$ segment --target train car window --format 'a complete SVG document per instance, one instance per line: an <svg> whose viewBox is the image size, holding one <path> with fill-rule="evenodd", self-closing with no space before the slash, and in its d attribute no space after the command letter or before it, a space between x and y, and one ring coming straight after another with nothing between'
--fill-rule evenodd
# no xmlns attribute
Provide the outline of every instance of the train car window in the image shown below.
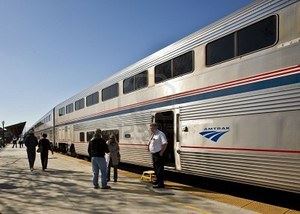
<svg viewBox="0 0 300 214"><path fill-rule="evenodd" d="M47 117L43 119L43 122L46 123L50 121L51 119L51 115L48 115Z"/></svg>
<svg viewBox="0 0 300 214"><path fill-rule="evenodd" d="M171 76L176 77L193 71L193 52L191 51L189 52L184 54L173 59L173 75Z"/></svg>
<svg viewBox="0 0 300 214"><path fill-rule="evenodd" d="M119 130L113 129L111 130L102 130L102 135L103 139L107 141L108 140L109 140L110 135L114 135L115 136L117 141L119 142Z"/></svg>
<svg viewBox="0 0 300 214"><path fill-rule="evenodd" d="M86 98L86 105L87 107L93 105L92 102L92 95L88 95Z"/></svg>
<svg viewBox="0 0 300 214"><path fill-rule="evenodd" d="M159 65L155 66L155 83L158 83L166 80L171 78L172 77L171 66L171 60L168 61L163 63Z"/></svg>
<svg viewBox="0 0 300 214"><path fill-rule="evenodd" d="M66 114L68 114L74 111L74 106L72 102L71 104L67 105L66 108Z"/></svg>
<svg viewBox="0 0 300 214"><path fill-rule="evenodd" d="M277 37L277 16L273 15L256 23L242 29L237 32L237 39L238 55L242 55L257 50L270 46L276 43Z"/></svg>
<svg viewBox="0 0 300 214"><path fill-rule="evenodd" d="M133 76L131 77L130 77L124 80L123 83L123 92L124 94L129 93L135 90L134 76Z"/></svg>
<svg viewBox="0 0 300 214"><path fill-rule="evenodd" d="M63 116L65 113L65 107L63 107L59 109L59 116Z"/></svg>
<svg viewBox="0 0 300 214"><path fill-rule="evenodd" d="M75 102L75 111L79 110L84 108L84 103L85 105L84 100L84 98L81 99L76 101Z"/></svg>
<svg viewBox="0 0 300 214"><path fill-rule="evenodd" d="M117 83L114 84L108 87L103 89L102 92L102 101L104 101L117 97L119 94L119 84Z"/></svg>
<svg viewBox="0 0 300 214"><path fill-rule="evenodd" d="M85 133L84 132L80 132L79 134L80 142L84 142L85 140Z"/></svg>
<svg viewBox="0 0 300 214"><path fill-rule="evenodd" d="M93 131L89 131L91 132L87 132L87 141L90 141L93 137L95 132Z"/></svg>
<svg viewBox="0 0 300 214"><path fill-rule="evenodd" d="M148 70L144 71L136 75L135 76L135 90L136 90L147 87L148 85L148 71L146 71Z"/></svg>
<svg viewBox="0 0 300 214"><path fill-rule="evenodd" d="M132 92L139 89L144 88L148 86L148 70L144 71L126 79L123 82L123 92L124 94Z"/></svg>
<svg viewBox="0 0 300 214"><path fill-rule="evenodd" d="M234 34L235 33L233 33L226 36L207 44L206 47L206 65L209 66L235 57Z"/></svg>
<svg viewBox="0 0 300 214"><path fill-rule="evenodd" d="M87 107L95 104L99 103L99 92L96 92L92 94L87 96L86 99L86 105Z"/></svg>

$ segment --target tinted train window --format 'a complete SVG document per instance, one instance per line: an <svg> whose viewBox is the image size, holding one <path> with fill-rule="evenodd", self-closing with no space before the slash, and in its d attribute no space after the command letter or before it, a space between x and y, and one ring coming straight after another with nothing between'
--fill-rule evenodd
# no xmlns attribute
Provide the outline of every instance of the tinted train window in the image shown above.
<svg viewBox="0 0 300 214"><path fill-rule="evenodd" d="M76 101L75 104L75 110L79 110L83 108L84 108L84 98L81 99Z"/></svg>
<svg viewBox="0 0 300 214"><path fill-rule="evenodd" d="M191 72L193 69L193 51L189 52L173 59L173 77L176 77L184 74L187 73Z"/></svg>
<svg viewBox="0 0 300 214"><path fill-rule="evenodd" d="M238 55L242 55L259 49L273 45L276 42L277 38L277 18L274 14L273 16L267 18L261 21L251 25L237 32L238 50Z"/></svg>
<svg viewBox="0 0 300 214"><path fill-rule="evenodd" d="M128 93L134 91L135 84L134 83L134 76L129 78L128 78L123 81L123 93Z"/></svg>
<svg viewBox="0 0 300 214"><path fill-rule="evenodd" d="M86 97L86 105L87 107L95 104L99 103L99 92L96 92Z"/></svg>
<svg viewBox="0 0 300 214"><path fill-rule="evenodd" d="M66 106L66 114L70 113L74 111L73 103L72 103Z"/></svg>
<svg viewBox="0 0 300 214"><path fill-rule="evenodd" d="M263 48L271 46L275 44L277 40L278 29L277 28L277 16L273 15L256 23L246 27L242 29L231 34L221 38L206 45L206 65L208 66L239 56L255 51L257 51Z"/></svg>
<svg viewBox="0 0 300 214"><path fill-rule="evenodd" d="M191 52L186 53L171 60L156 66L155 69L155 83L158 83L171 78L174 78L181 75L192 72L194 67L194 60L193 51L189 51Z"/></svg>
<svg viewBox="0 0 300 214"><path fill-rule="evenodd" d="M171 78L172 77L171 66L171 60L156 66L155 69L155 83L158 83L166 80Z"/></svg>
<svg viewBox="0 0 300 214"><path fill-rule="evenodd" d="M50 121L51 121L51 115L48 115L47 117L43 119L44 123L46 123Z"/></svg>
<svg viewBox="0 0 300 214"><path fill-rule="evenodd" d="M93 138L94 134L94 131L90 131L92 132L87 132L87 141L89 141Z"/></svg>
<svg viewBox="0 0 300 214"><path fill-rule="evenodd" d="M106 101L106 100L114 98L118 96L119 94L119 88L118 83L115 84L110 86L102 90L102 101Z"/></svg>
<svg viewBox="0 0 300 214"><path fill-rule="evenodd" d="M80 132L79 136L80 140L80 142L84 142L85 140L85 133L84 132Z"/></svg>
<svg viewBox="0 0 300 214"><path fill-rule="evenodd" d="M125 94L148 86L148 71L144 71L140 73L128 78L123 81L123 93Z"/></svg>
<svg viewBox="0 0 300 214"><path fill-rule="evenodd" d="M234 34L231 34L224 37L210 43L206 45L206 65L212 65L235 57L234 48Z"/></svg>
<svg viewBox="0 0 300 214"><path fill-rule="evenodd" d="M65 114L65 107L63 107L59 109L59 116L61 116Z"/></svg>
<svg viewBox="0 0 300 214"><path fill-rule="evenodd" d="M144 71L140 73L136 75L135 76L135 90L137 90L148 86L148 71Z"/></svg>

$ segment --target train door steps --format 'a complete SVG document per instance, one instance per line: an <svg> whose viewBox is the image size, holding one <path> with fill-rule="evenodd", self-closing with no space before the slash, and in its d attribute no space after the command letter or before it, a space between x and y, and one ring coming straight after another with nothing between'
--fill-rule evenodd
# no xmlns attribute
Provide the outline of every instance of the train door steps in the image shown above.
<svg viewBox="0 0 300 214"><path fill-rule="evenodd" d="M140 179L141 181L145 181L152 182L156 179L155 172L152 170L147 170L149 171L144 171Z"/></svg>

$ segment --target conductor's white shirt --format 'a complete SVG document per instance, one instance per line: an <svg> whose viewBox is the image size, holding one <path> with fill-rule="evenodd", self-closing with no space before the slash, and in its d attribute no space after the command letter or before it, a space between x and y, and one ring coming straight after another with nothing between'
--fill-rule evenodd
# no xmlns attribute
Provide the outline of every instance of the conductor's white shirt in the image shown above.
<svg viewBox="0 0 300 214"><path fill-rule="evenodd" d="M165 135L162 131L158 130L155 130L157 131L153 134L151 136L149 144L149 150L152 154L161 151L162 147L162 145L167 144L167 140Z"/></svg>

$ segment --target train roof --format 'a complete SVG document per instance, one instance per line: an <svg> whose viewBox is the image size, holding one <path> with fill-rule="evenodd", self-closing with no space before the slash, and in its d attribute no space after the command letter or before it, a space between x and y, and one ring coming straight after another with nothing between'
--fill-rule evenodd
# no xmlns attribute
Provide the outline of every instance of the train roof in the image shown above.
<svg viewBox="0 0 300 214"><path fill-rule="evenodd" d="M160 50L129 66L125 68L108 78L95 85L91 86L54 107L59 108L91 94L119 81L136 74L158 64L173 58L190 50L202 44L204 44L229 33L236 31L238 29L248 25L254 21L267 16L293 3L297 2L297 0L258 0L217 21L195 32L172 44L171 44Z"/></svg>

